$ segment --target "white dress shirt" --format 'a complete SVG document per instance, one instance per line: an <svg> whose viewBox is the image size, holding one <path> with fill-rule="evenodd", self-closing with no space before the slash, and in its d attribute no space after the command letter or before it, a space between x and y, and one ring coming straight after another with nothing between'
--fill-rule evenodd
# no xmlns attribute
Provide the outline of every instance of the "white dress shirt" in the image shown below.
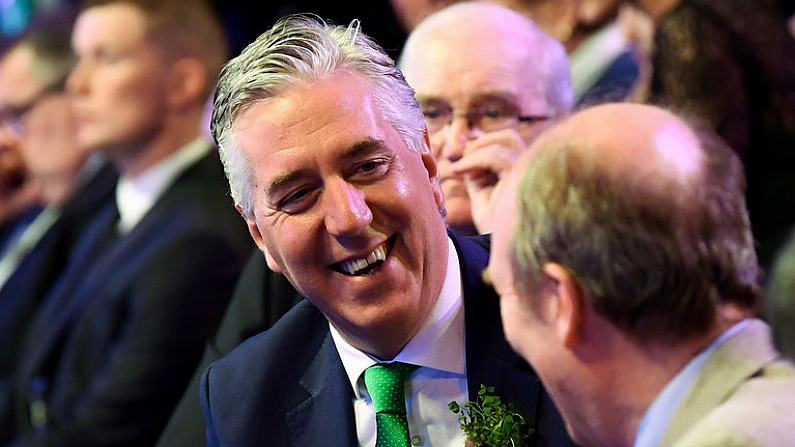
<svg viewBox="0 0 795 447"><path fill-rule="evenodd" d="M0 258L0 290L4 287L9 278L13 275L24 258L33 250L61 216L61 206L49 205L39 213L36 217L24 230L17 239L12 242ZM77 175L76 190L90 181L94 174L100 170L104 162L104 156L96 153L89 156L78 171ZM71 194L78 194L74 190Z"/></svg>
<svg viewBox="0 0 795 447"><path fill-rule="evenodd" d="M393 360L422 366L412 373L406 387L406 403L411 441L413 446L452 447L464 446L464 434L458 423L458 416L449 410L448 404L454 400L463 405L468 399L465 353L464 326L464 309L462 305L462 289L460 268L457 253L452 242L448 237L448 261L447 272L439 298L426 323ZM334 327L330 324L332 336L354 391L354 406L359 444L364 447L374 447L376 440L375 415L371 400L364 384L363 373L365 369L376 363L375 359L348 344Z"/></svg>
<svg viewBox="0 0 795 447"><path fill-rule="evenodd" d="M575 97L578 101L596 83L615 60L619 56L625 51L630 48L630 44L619 24L614 22L607 25L592 35L572 53L568 57L571 70L572 82L572 87Z"/></svg>
<svg viewBox="0 0 795 447"><path fill-rule="evenodd" d="M122 176L118 183L116 191L116 200L120 218L117 229L121 233L127 233L138 224L143 217L179 175L207 154L212 149L204 136L198 138L163 160L134 177Z"/></svg>

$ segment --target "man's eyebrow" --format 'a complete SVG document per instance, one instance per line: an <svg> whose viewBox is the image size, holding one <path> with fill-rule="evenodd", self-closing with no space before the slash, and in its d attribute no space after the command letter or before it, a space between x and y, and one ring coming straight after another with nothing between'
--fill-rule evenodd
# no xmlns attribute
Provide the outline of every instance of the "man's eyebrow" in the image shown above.
<svg viewBox="0 0 795 447"><path fill-rule="evenodd" d="M305 171L303 170L296 170L288 172L277 177L271 182L266 186L265 191L266 197L273 197L278 195L282 189L284 189L292 182L297 178L301 177Z"/></svg>
<svg viewBox="0 0 795 447"><path fill-rule="evenodd" d="M386 148L385 143L381 140L373 138L369 138L354 144L341 155L341 160L348 160L360 157L364 154L374 152ZM267 197L272 197L276 196L292 182L301 177L307 174L307 170L302 169L291 171L278 176L265 187L264 191Z"/></svg>
<svg viewBox="0 0 795 447"><path fill-rule="evenodd" d="M343 153L341 159L344 160L348 160L358 158L365 154L383 150L386 148L386 144L381 140L370 137L353 145Z"/></svg>
<svg viewBox="0 0 795 447"><path fill-rule="evenodd" d="M444 98L440 96L436 95L423 95L419 94L415 96L418 103L423 104L431 103L436 102L440 102L447 103L448 101Z"/></svg>
<svg viewBox="0 0 795 447"><path fill-rule="evenodd" d="M501 90L497 90L493 91L487 91L481 92L472 97L471 100L472 103L480 103L484 102L497 101L509 103L516 103L518 100L514 93Z"/></svg>
<svg viewBox="0 0 795 447"><path fill-rule="evenodd" d="M475 104L496 101L513 104L518 101L516 94L512 92L503 90L490 90L478 92L467 100L469 104ZM440 103L449 104L449 101L443 97L437 95L421 94L417 94L416 99L419 104Z"/></svg>

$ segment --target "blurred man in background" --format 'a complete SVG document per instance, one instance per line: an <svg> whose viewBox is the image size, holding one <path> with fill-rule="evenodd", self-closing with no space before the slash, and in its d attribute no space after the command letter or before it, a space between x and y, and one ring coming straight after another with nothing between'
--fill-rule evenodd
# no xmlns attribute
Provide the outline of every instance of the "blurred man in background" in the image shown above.
<svg viewBox="0 0 795 447"><path fill-rule="evenodd" d="M431 148L439 168L449 228L459 235L472 235L491 231L491 214L486 206L492 189L502 172L509 168L539 132L555 120L569 114L573 100L569 68L563 45L543 32L524 16L510 9L484 1L468 1L454 4L427 17L410 34L400 58L399 65L422 108L429 134Z"/></svg>
<svg viewBox="0 0 795 447"><path fill-rule="evenodd" d="M218 324L252 243L228 195L228 187L216 149L204 138L204 107L228 53L221 28L209 5L201 0L134 1L99 0L85 2L71 37L78 61L67 82L77 119L77 144L108 157L120 173L113 200L95 216L69 259L69 265L50 292L28 328L15 378L18 441L25 445L76 446L153 445L201 357L203 346Z"/></svg>
<svg viewBox="0 0 795 447"><path fill-rule="evenodd" d="M100 208L111 201L117 176L115 170L98 154L92 154L76 142L76 125L69 97L64 90L65 81L76 60L70 46L70 35L77 9L67 6L58 6L40 11L24 34L14 41L0 57L0 103L4 149L19 151L25 181L18 188L33 190L40 212L7 246L0 256L0 345L5 346L0 352L0 445L10 438L12 415L11 375L18 361L25 329L44 296L65 267L68 257L86 226Z"/></svg>

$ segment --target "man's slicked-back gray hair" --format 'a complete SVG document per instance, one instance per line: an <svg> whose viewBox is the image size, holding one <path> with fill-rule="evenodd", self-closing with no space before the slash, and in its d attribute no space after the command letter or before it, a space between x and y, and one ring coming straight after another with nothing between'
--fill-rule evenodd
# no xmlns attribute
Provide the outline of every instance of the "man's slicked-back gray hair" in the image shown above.
<svg viewBox="0 0 795 447"><path fill-rule="evenodd" d="M216 140L229 182L232 196L244 216L253 220L254 190L253 167L234 138L234 126L236 118L255 103L281 95L297 82L319 80L343 70L361 76L373 87L374 101L388 123L394 127L410 149L419 152L426 150L424 119L411 87L406 83L401 72L381 47L361 31L357 19L347 26L334 25L314 15L299 14L284 17L226 64L221 73L216 91L211 124L212 135Z"/></svg>

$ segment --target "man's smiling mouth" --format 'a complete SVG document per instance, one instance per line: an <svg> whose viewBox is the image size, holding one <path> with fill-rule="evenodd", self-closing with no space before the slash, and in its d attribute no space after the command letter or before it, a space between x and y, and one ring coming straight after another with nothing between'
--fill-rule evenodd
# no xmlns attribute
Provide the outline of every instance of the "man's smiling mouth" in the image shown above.
<svg viewBox="0 0 795 447"><path fill-rule="evenodd" d="M386 260L393 241L390 239L379 246L365 257L342 262L335 265L334 269L339 272L348 276L360 276L369 274L380 266Z"/></svg>

